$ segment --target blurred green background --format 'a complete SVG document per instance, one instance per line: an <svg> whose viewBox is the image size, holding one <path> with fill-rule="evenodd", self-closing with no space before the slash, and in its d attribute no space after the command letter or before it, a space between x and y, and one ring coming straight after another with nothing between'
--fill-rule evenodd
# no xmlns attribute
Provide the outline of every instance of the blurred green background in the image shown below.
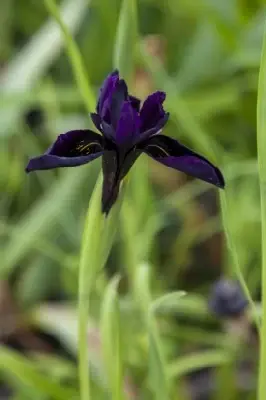
<svg viewBox="0 0 266 400"><path fill-rule="evenodd" d="M76 309L79 252L86 210L100 167L100 161L75 169L63 169L26 175L24 169L29 158L44 152L59 133L90 126L91 122L76 84L58 25L49 14L43 1L25 0L2 0L0 6L0 171L1 205L0 238L1 242L0 333L1 399L32 400L78 398L76 359L77 346ZM222 231L217 190L204 183L157 164L142 156L131 172L116 239L106 266L94 290L88 337L91 352L93 399L111 399L110 384L101 349L101 318L103 297L109 281L115 274L120 273L119 300L121 327L122 355L113 354L114 363L118 356L124 367L124 399L170 399L189 400L222 399L255 399L257 352L257 338L249 325L244 343L226 324L213 316L207 306L211 284L221 276L234 277L234 272ZM254 299L260 301L260 214L256 154L256 105L258 73L265 15L264 0L138 0L138 16L140 48L133 60L133 78L130 84L131 91L142 99L155 89L167 91L165 107L172 114L165 132L208 157L219 166L225 175L228 201L228 219L243 273ZM103 79L113 68L113 57L121 2L117 0L65 0L58 3L64 14L66 24L73 33L86 67L86 72L96 94ZM158 336L160 352L151 361L148 356L149 329L143 320L141 307L161 296L176 290L187 290L186 297L171 296L158 307ZM168 395L163 394L164 385L168 385Z"/></svg>

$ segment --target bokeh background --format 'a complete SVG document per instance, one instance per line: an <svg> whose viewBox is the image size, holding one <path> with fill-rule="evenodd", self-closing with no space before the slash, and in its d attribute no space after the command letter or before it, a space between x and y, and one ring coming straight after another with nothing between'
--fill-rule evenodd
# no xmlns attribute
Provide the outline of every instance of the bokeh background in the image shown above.
<svg viewBox="0 0 266 400"><path fill-rule="evenodd" d="M58 134L68 130L89 127L91 122L76 84L58 25L49 14L43 1L25 0L2 0L0 6L0 153L1 218L0 223L1 256L0 261L0 359L1 375L0 398L19 400L78 399L76 307L78 283L78 263L82 233L89 200L101 166L100 161L76 169L48 171L26 175L24 170L29 157L43 153ZM204 183L153 162L142 156L131 172L118 226L118 231L110 256L94 290L88 333L88 341L91 351L93 399L111 399L110 385L102 351L101 313L104 294L112 277L119 273L119 303L123 354L113 354L112 363L118 358L124 365L124 399L163 399L194 400L217 399L256 399L257 338L248 313L233 319L219 318L209 309L208 302L212 285L222 277L233 279L236 274L226 245L221 221L218 190ZM138 0L139 50L133 58L131 92L143 99L153 90L167 91L165 107L172 114L165 132L208 157L219 166L225 175L228 204L228 221L243 273L254 299L260 301L260 214L256 156L256 106L258 73L265 15L264 0ZM81 51L88 77L96 94L103 79L112 69L121 2L117 0L65 0L58 3ZM157 306L156 317L160 351L151 361L148 355L149 332L142 317L141 306L173 291L186 290L186 296L171 296ZM164 384L169 386L168 397L163 392Z"/></svg>

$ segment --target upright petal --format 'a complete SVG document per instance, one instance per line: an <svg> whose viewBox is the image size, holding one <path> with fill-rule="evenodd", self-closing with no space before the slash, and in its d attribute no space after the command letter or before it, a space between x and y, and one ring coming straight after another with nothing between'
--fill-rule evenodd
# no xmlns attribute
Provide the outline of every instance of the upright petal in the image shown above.
<svg viewBox="0 0 266 400"><path fill-rule="evenodd" d="M102 132L102 121L100 115L96 113L92 113L91 114L90 113L91 119L96 128L101 132Z"/></svg>
<svg viewBox="0 0 266 400"><path fill-rule="evenodd" d="M163 135L156 135L147 140L145 143L141 143L140 146L144 152L159 162L169 167L176 169L194 177L201 179L220 188L224 188L225 184L223 176L219 169L202 156L194 152L173 139Z"/></svg>
<svg viewBox="0 0 266 400"><path fill-rule="evenodd" d="M164 115L158 122L154 127L144 132L141 132L141 133L136 139L135 145L142 143L140 142L146 142L147 139L154 135L157 135L163 128L166 124L169 118L170 113L165 113Z"/></svg>
<svg viewBox="0 0 266 400"><path fill-rule="evenodd" d="M139 134L140 121L138 112L133 108L130 101L125 101L122 106L119 120L117 126L116 132L116 136L115 140L118 146L124 145L128 145L133 144L136 138Z"/></svg>
<svg viewBox="0 0 266 400"><path fill-rule="evenodd" d="M116 87L116 88L112 95L111 106L111 125L112 125L114 129L116 129L118 121L119 121L120 117L121 110L124 103L124 102L128 100L128 91L127 86L124 80L120 80Z"/></svg>
<svg viewBox="0 0 266 400"><path fill-rule="evenodd" d="M103 107L104 104L107 99L112 97L112 94L115 88L119 81L119 74L117 70L116 70L109 74L103 83L102 87L100 89L98 102L97 107L97 112L101 115Z"/></svg>
<svg viewBox="0 0 266 400"><path fill-rule="evenodd" d="M26 168L26 172L30 172L36 170L41 170L62 167L70 167L82 165L91 161L101 155L103 150L102 145L102 137L93 131L87 130L73 130L75 131L70 131L64 134L59 135L54 144L48 149L46 153L38 157L32 158L29 162Z"/></svg>
<svg viewBox="0 0 266 400"><path fill-rule="evenodd" d="M165 92L158 91L147 97L147 98L144 102L142 107L140 111L141 125L140 129L142 133L153 128L157 125L160 120L164 117L165 113L165 112L162 105L166 97L166 96Z"/></svg>

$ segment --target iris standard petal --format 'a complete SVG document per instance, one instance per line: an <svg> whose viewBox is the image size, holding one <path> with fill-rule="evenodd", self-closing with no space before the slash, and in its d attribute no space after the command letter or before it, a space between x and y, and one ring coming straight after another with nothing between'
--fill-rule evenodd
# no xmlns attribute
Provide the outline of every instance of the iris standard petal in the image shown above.
<svg viewBox="0 0 266 400"><path fill-rule="evenodd" d="M90 113L91 119L96 128L101 132L102 132L102 121L100 115L96 113L92 113L91 114Z"/></svg>
<svg viewBox="0 0 266 400"><path fill-rule="evenodd" d="M160 133L160 132L166 124L169 118L170 113L165 113L164 115L157 123L154 127L144 132L141 132L141 133L136 139L135 145L139 144L142 142L146 142L146 140L152 136L157 134Z"/></svg>
<svg viewBox="0 0 266 400"><path fill-rule="evenodd" d="M142 107L140 111L141 125L140 129L142 133L155 127L158 123L164 116L165 112L162 105L165 99L166 95L164 92L158 91L147 97L147 98L144 102Z"/></svg>
<svg viewBox="0 0 266 400"><path fill-rule="evenodd" d="M125 101L122 106L119 120L117 126L116 132L116 136L115 140L118 146L125 145L129 145L134 143L139 134L140 120L138 112L133 108L130 101Z"/></svg>
<svg viewBox="0 0 266 400"><path fill-rule="evenodd" d="M120 80L116 87L116 88L113 93L111 103L111 110L110 108L111 114L111 125L112 125L114 129L116 129L118 121L119 121L120 117L121 110L124 103L124 102L128 100L128 91L127 86L124 80Z"/></svg>
<svg viewBox="0 0 266 400"><path fill-rule="evenodd" d="M119 81L119 72L116 70L109 74L103 83L102 87L100 89L99 93L99 97L97 107L97 113L101 115L104 104L109 97L111 99L113 91L115 90L115 88Z"/></svg>
<svg viewBox="0 0 266 400"><path fill-rule="evenodd" d="M64 134L59 135L54 144L48 149L46 153L38 157L36 157L30 160L26 168L26 172L30 172L34 170L51 169L61 167L69 167L81 165L89 162L101 155L103 150L102 143L102 137L93 131L87 130L76 130L74 131L70 131Z"/></svg>
<svg viewBox="0 0 266 400"><path fill-rule="evenodd" d="M224 188L225 184L223 176L219 169L209 162L207 159L191 150L177 141L164 135L156 135L147 140L146 143L142 143L143 151L157 161L169 167L176 169L194 177L201 179L220 188Z"/></svg>

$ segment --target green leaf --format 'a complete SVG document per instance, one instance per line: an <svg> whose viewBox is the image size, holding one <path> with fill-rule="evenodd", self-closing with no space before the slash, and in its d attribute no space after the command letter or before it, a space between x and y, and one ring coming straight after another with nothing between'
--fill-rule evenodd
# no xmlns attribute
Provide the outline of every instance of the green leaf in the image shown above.
<svg viewBox="0 0 266 400"><path fill-rule="evenodd" d="M148 335L148 374L149 386L154 395L154 399L162 400L167 399L168 395L169 386L166 372L166 368L163 351L159 336L158 329L153 311L150 289L150 280L149 265L143 264L137 268L135 279L135 293L138 304L142 313L142 319L145 325Z"/></svg>
<svg viewBox="0 0 266 400"><path fill-rule="evenodd" d="M75 170L69 170L63 173L61 179L55 182L50 189L45 194L42 199L25 214L17 224L16 228L11 234L10 239L3 252L4 261L1 270L1 274L5 275L10 273L12 270L34 245L33 243L37 241L45 231L47 231L53 227L56 223L58 214L62 212L64 207L68 206L75 196L79 188L85 180L88 172L86 168L82 168ZM68 199L67 202L61 200L63 199Z"/></svg>
<svg viewBox="0 0 266 400"><path fill-rule="evenodd" d="M180 357L168 367L168 373L171 378L176 378L202 368L214 367L226 364L230 361L230 357L226 352L218 350L212 350L206 351L196 353L182 357Z"/></svg>
<svg viewBox="0 0 266 400"><path fill-rule="evenodd" d="M123 399L123 362L121 338L121 324L119 310L119 305L117 291L117 287L119 282L119 278L115 276L108 285L105 291L102 303L101 316L101 332L104 360L107 372L110 391L113 400L119 400Z"/></svg>
<svg viewBox="0 0 266 400"><path fill-rule="evenodd" d="M39 372L37 368L37 364L30 361L29 360L13 351L1 346L0 349L0 368L4 373L10 374L23 384L37 391L45 394L56 400L74 399L78 399L78 395L76 391L72 389L64 387L62 383L58 383L46 377L43 373Z"/></svg>
<svg viewBox="0 0 266 400"><path fill-rule="evenodd" d="M137 8L135 0L123 0L122 2L118 25L114 50L113 61L114 68L118 69L122 77L127 81L131 81L134 64L134 60L135 46L137 39Z"/></svg>
<svg viewBox="0 0 266 400"><path fill-rule="evenodd" d="M60 13L54 0L45 0L45 4L58 23L61 29L63 35L70 61L72 65L73 73L75 77L77 85L88 111L89 112L93 112L95 108L96 103L94 93L91 85L89 82L88 75L76 42L74 41L70 32L67 26L64 21L61 17Z"/></svg>
<svg viewBox="0 0 266 400"><path fill-rule="evenodd" d="M163 313L175 310L175 308L180 298L186 295L186 291L178 291L174 292L171 292L164 295L155 300L151 305L152 312L156 313L157 312Z"/></svg>
<svg viewBox="0 0 266 400"><path fill-rule="evenodd" d="M168 77L166 72L158 60L148 54L143 45L139 45L139 56L146 69L152 76L157 86L167 93L167 105L166 107L174 118L178 126L182 128L181 133L184 132L193 144L194 142L198 149L203 152L209 157L215 160L217 156L222 153L219 145L201 126L189 109L185 101L181 97L179 93L176 84Z"/></svg>
<svg viewBox="0 0 266 400"><path fill-rule="evenodd" d="M79 345L79 359L80 361L79 368L81 387L81 399L88 399L90 391L88 376L88 362L89 358L87 340L87 326L89 309L91 292L94 287L97 276L107 259L111 248L114 237L114 232L116 231L118 214L120 209L121 202L119 201L114 205L110 213L107 218L102 212L101 206L102 184L102 173L95 186L95 188L91 197L84 228L79 265ZM113 232L110 237L106 237L106 232Z"/></svg>
<svg viewBox="0 0 266 400"><path fill-rule="evenodd" d="M63 42L60 31L57 25L54 21L49 20L28 42L19 53L16 54L6 67L0 78L1 93L25 92L32 88L36 83L40 77L44 75L55 59L61 52ZM74 33L80 25L86 13L87 4L89 0L66 0L62 5L60 14L62 19L70 31ZM12 106L7 114L3 108L0 114L1 123L0 134L4 136L8 134L14 125L14 121L20 116L23 111L22 103Z"/></svg>
<svg viewBox="0 0 266 400"><path fill-rule="evenodd" d="M157 325L152 312L150 312L149 317L148 327L149 343L149 362L148 366L149 384L150 388L154 395L154 399L159 400L164 400L168 399L169 387L169 382L167 376L167 372L162 346L159 338Z"/></svg>
<svg viewBox="0 0 266 400"><path fill-rule="evenodd" d="M266 140L265 136L266 122L266 30L265 15L264 17L264 33L259 76L258 89L257 112L257 138L258 160L261 208L261 233L262 263L261 280L262 302L262 318L261 333L259 374L258 395L259 400L264 399L266 394L266 382L265 378L266 374L266 157Z"/></svg>

